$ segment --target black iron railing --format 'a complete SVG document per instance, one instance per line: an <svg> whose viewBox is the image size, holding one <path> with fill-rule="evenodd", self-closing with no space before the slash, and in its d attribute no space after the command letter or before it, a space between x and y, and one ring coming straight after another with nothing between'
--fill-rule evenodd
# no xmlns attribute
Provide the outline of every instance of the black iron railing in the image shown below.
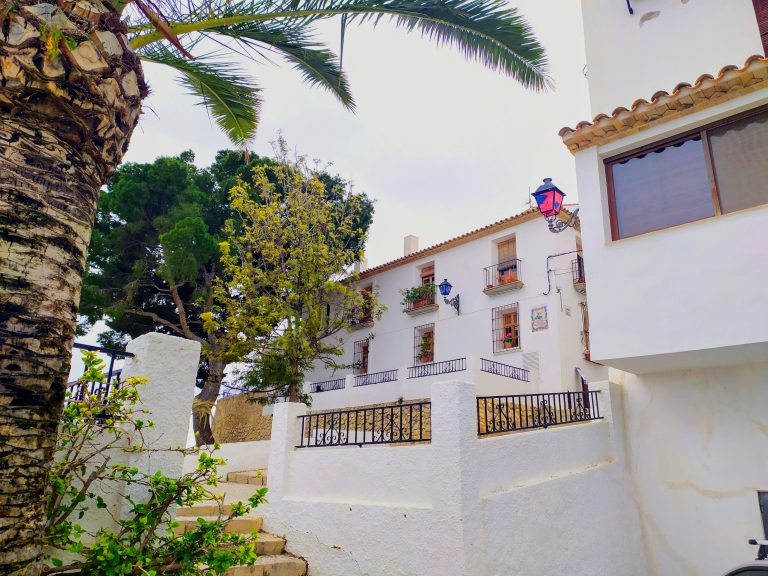
<svg viewBox="0 0 768 576"><path fill-rule="evenodd" d="M398 369L374 373L364 374L355 376L354 381L354 386L360 386L371 385L388 382L396 381L398 377Z"/></svg>
<svg viewBox="0 0 768 576"><path fill-rule="evenodd" d="M428 363L408 368L408 379L416 378L462 371L466 370L466 358L461 358L445 361Z"/></svg>
<svg viewBox="0 0 768 576"><path fill-rule="evenodd" d="M574 284L584 284L585 282L584 263L582 255L578 255L576 259L572 260L571 264L572 276Z"/></svg>
<svg viewBox="0 0 768 576"><path fill-rule="evenodd" d="M299 417L301 421L301 429L300 442L296 448L380 444L427 442L431 441L431 402L416 402L389 406L354 409L303 415Z"/></svg>
<svg viewBox="0 0 768 576"><path fill-rule="evenodd" d="M106 348L85 344L75 343L73 348L82 350L95 351L108 357L108 363L106 373L106 378L104 382L86 382L78 380L69 383L67 389L69 393L66 402L77 401L82 401L86 393L97 395L100 398L106 397L109 393L112 387L118 386L122 369L115 368L115 362L129 357L133 357L133 354L125 351Z"/></svg>
<svg viewBox="0 0 768 576"><path fill-rule="evenodd" d="M481 371L502 376L527 382L530 382L530 371L525 369L486 359L481 359Z"/></svg>
<svg viewBox="0 0 768 576"><path fill-rule="evenodd" d="M436 287L430 284L421 287L425 293L419 298L405 302L405 306L404 310L406 313L415 311L419 309L435 305L436 301ZM429 286L431 290L425 287L425 286Z"/></svg>
<svg viewBox="0 0 768 576"><path fill-rule="evenodd" d="M484 286L486 290L514 283L521 281L521 261L518 259L511 259L489 267L484 268L484 275L485 281Z"/></svg>
<svg viewBox="0 0 768 576"><path fill-rule="evenodd" d="M572 392L477 397L478 434L482 436L496 433L539 428L601 419L599 408L599 391Z"/></svg>
<svg viewBox="0 0 768 576"><path fill-rule="evenodd" d="M340 378L339 379L327 380L329 381L315 382L311 383L311 392L315 393L341 389L345 388L346 378Z"/></svg>

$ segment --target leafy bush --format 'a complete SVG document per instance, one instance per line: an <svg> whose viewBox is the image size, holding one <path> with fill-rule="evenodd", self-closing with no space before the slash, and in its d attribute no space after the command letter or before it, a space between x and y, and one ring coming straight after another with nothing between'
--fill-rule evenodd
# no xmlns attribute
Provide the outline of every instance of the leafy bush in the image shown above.
<svg viewBox="0 0 768 576"><path fill-rule="evenodd" d="M233 565L252 565L255 561L255 535L225 533L224 528L232 518L243 516L265 500L266 488L259 489L246 503L234 503L229 514L224 515L223 498L212 493L218 482L217 468L225 461L213 456L213 449L169 449L182 455L198 453L197 470L174 478L157 471L153 475L127 463L134 454L150 455L167 450L150 447L142 434L154 424L146 419L146 411L138 408L139 388L148 381L142 378L131 378L111 387L108 394L90 393L86 382L105 383L103 363L93 351L82 354L87 369L80 381L80 390L70 394L63 414L47 498L46 540L48 564L43 574L68 573L115 576L172 574L182 576L221 574ZM219 504L220 515L213 522L199 518L194 527L179 535L174 534L173 510L177 506L191 506L210 499Z"/></svg>

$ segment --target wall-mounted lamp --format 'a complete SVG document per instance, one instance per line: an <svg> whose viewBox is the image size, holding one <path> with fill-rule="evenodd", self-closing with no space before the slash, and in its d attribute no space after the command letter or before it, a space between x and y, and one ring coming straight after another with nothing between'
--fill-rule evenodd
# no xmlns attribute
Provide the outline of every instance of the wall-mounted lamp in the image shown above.
<svg viewBox="0 0 768 576"><path fill-rule="evenodd" d="M536 189L532 194L537 203L538 209L545 218L551 232L556 233L562 232L569 227L575 226L577 219L578 209L575 210L568 221L559 220L557 217L561 210L565 193L560 190L557 186L553 184L551 178L545 178L543 184Z"/></svg>
<svg viewBox="0 0 768 576"><path fill-rule="evenodd" d="M460 295L457 294L454 298L448 299L447 296L451 293L452 285L445 278L442 283L440 283L438 287L441 295L444 296L444 302L454 307L457 313L460 314Z"/></svg>

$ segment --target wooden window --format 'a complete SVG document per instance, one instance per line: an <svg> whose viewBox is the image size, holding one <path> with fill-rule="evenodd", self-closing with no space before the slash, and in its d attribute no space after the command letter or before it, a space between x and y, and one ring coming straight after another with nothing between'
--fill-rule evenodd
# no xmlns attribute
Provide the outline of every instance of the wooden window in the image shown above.
<svg viewBox="0 0 768 576"><path fill-rule="evenodd" d="M504 284L517 281L518 277L517 274L516 241L514 237L497 243L498 263L498 271L497 275L499 284Z"/></svg>
<svg viewBox="0 0 768 576"><path fill-rule="evenodd" d="M354 342L354 348L353 369L355 374L360 375L368 373L368 367L370 343L369 339L366 339Z"/></svg>
<svg viewBox="0 0 768 576"><path fill-rule="evenodd" d="M497 243L498 259L498 263L501 264L516 259L516 241L514 237L510 239L504 240Z"/></svg>
<svg viewBox="0 0 768 576"><path fill-rule="evenodd" d="M605 160L608 185L608 195L613 239L624 238L746 208L768 203L768 190L764 184L768 171L768 107L763 107L632 152Z"/></svg>
<svg viewBox="0 0 768 576"><path fill-rule="evenodd" d="M434 361L434 323L418 326L414 328L414 365L430 363Z"/></svg>
<svg viewBox="0 0 768 576"><path fill-rule="evenodd" d="M517 303L506 305L492 309L492 328L493 348L494 352L520 348L520 333L519 310Z"/></svg>
<svg viewBox="0 0 768 576"><path fill-rule="evenodd" d="M768 56L768 0L753 0L758 26L762 41L762 43L765 55Z"/></svg>
<svg viewBox="0 0 768 576"><path fill-rule="evenodd" d="M434 265L426 266L420 270L421 284L424 285L428 284L435 285L435 274Z"/></svg>

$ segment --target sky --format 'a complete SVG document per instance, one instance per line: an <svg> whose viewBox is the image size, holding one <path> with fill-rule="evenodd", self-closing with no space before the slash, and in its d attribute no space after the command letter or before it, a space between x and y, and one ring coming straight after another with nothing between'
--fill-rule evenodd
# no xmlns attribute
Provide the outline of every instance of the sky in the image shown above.
<svg viewBox="0 0 768 576"><path fill-rule="evenodd" d="M526 210L530 193L548 176L567 194L566 202L577 201L574 160L557 135L560 128L589 117L580 3L575 0L513 0L547 50L555 89L543 94L525 90L512 79L465 59L457 49L438 45L416 33L409 34L383 20L376 28L369 24L348 27L345 42L344 65L357 105L355 114L347 110L328 92L304 85L299 74L282 62L260 63L244 60L239 64L259 81L264 99L260 128L251 150L260 155L271 155L271 144L281 132L296 152L334 164L331 168L377 202L366 253L370 267L402 256L404 235L417 235L423 248ZM192 150L200 167L210 165L217 151L231 146L204 111L175 81L171 70L148 63L144 71L152 92L144 104L144 111L124 160L131 162L152 162L155 158ZM337 51L339 43L339 23L331 20L318 29L319 38ZM99 322L80 342L94 344L103 326ZM73 361L71 380L83 372L79 360Z"/></svg>
<svg viewBox="0 0 768 576"><path fill-rule="evenodd" d="M303 155L333 163L331 170L353 181L355 190L364 192L376 200L376 211L366 252L371 266L402 256L404 235L417 234L422 248L517 213L528 207L528 194L548 176L568 194L566 203L576 200L574 160L557 135L560 128L590 117L579 1L573 0L512 0L532 25L548 52L556 89L545 94L526 91L512 79L465 59L457 49L438 45L416 33L409 34L384 20L375 28L369 24L347 27L344 64L358 109L349 113L330 93L303 84L299 74L286 64L243 61L242 66L257 79L265 97L260 128L252 149L258 154L271 154L271 143L281 131L291 147ZM161 155L173 155L191 148L199 166L210 165L217 150L229 147L226 139L211 122L206 113L174 80L171 71L156 65L146 65L146 76L152 91L125 160L146 163ZM334 51L339 49L339 22L328 21L318 34Z"/></svg>

